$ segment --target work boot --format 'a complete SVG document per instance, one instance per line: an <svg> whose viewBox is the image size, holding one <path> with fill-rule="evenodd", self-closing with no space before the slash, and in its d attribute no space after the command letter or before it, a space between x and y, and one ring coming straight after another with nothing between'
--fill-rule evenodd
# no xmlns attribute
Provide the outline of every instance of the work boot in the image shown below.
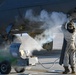
<svg viewBox="0 0 76 75"><path fill-rule="evenodd" d="M72 72L70 73L75 74L75 68L73 67L71 67Z"/></svg>
<svg viewBox="0 0 76 75"><path fill-rule="evenodd" d="M64 66L64 70L63 74L66 74L70 72L69 68L66 66Z"/></svg>

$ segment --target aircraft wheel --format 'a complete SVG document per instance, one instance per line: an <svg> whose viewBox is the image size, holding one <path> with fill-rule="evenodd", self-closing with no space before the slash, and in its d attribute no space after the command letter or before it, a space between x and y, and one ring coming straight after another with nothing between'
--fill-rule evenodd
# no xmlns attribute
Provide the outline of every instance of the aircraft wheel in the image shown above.
<svg viewBox="0 0 76 75"><path fill-rule="evenodd" d="M15 68L15 70L17 73L21 73L25 71L25 68Z"/></svg>
<svg viewBox="0 0 76 75"><path fill-rule="evenodd" d="M0 70L1 74L9 74L11 70L11 66L9 62L8 61L5 61L1 62L0 66Z"/></svg>

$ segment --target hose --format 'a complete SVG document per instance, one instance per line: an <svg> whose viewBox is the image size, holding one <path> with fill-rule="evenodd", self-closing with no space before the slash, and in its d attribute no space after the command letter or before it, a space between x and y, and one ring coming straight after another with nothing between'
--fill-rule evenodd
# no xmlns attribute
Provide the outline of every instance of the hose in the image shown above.
<svg viewBox="0 0 76 75"><path fill-rule="evenodd" d="M52 67L46 67L41 63L40 63L39 59L38 62L43 68L48 69L52 69L56 63L56 61L57 61L61 58L57 58L53 63L51 66ZM76 51L76 50L74 51L75 53Z"/></svg>
<svg viewBox="0 0 76 75"><path fill-rule="evenodd" d="M51 66L52 67L46 67L41 63L40 63L39 59L38 62L39 64L46 69L52 69L56 63L57 60L58 62L59 58L57 58L53 63Z"/></svg>

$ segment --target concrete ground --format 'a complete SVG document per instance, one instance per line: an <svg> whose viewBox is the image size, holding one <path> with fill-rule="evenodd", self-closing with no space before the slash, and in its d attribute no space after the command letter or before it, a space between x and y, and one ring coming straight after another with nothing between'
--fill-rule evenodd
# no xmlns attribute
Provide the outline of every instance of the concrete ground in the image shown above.
<svg viewBox="0 0 76 75"><path fill-rule="evenodd" d="M37 55L39 62L39 63L33 66L26 67L25 70L26 68L25 72L21 73L16 73L13 68L11 72L10 73L10 74L7 75L63 75L61 72L64 70L62 66L60 65L59 64L59 59L58 59L60 56L60 50L58 51L59 50L55 51L57 50L53 51L50 53L50 51L47 55L47 52L45 52L46 54L41 55ZM76 75L74 74L68 73L70 74L66 74L69 75ZM55 63L54 64L54 62L55 62ZM70 69L70 71L71 71L71 70Z"/></svg>

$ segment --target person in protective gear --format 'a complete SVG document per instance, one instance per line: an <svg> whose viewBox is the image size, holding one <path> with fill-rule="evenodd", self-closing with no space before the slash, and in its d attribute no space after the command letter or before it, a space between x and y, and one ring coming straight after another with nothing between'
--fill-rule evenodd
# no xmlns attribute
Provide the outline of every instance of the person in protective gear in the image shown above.
<svg viewBox="0 0 76 75"><path fill-rule="evenodd" d="M60 60L59 63L61 65L63 64L64 65L64 68L65 69L64 71L63 74L66 74L71 71L70 71L68 67L69 67L69 63L71 67L72 73L75 73L75 35L76 35L76 29L74 25L74 22L73 21L70 21L69 23L62 25L61 29L62 29L64 36L63 48L62 49ZM68 25L66 26L66 25ZM67 27L67 28L66 28Z"/></svg>

